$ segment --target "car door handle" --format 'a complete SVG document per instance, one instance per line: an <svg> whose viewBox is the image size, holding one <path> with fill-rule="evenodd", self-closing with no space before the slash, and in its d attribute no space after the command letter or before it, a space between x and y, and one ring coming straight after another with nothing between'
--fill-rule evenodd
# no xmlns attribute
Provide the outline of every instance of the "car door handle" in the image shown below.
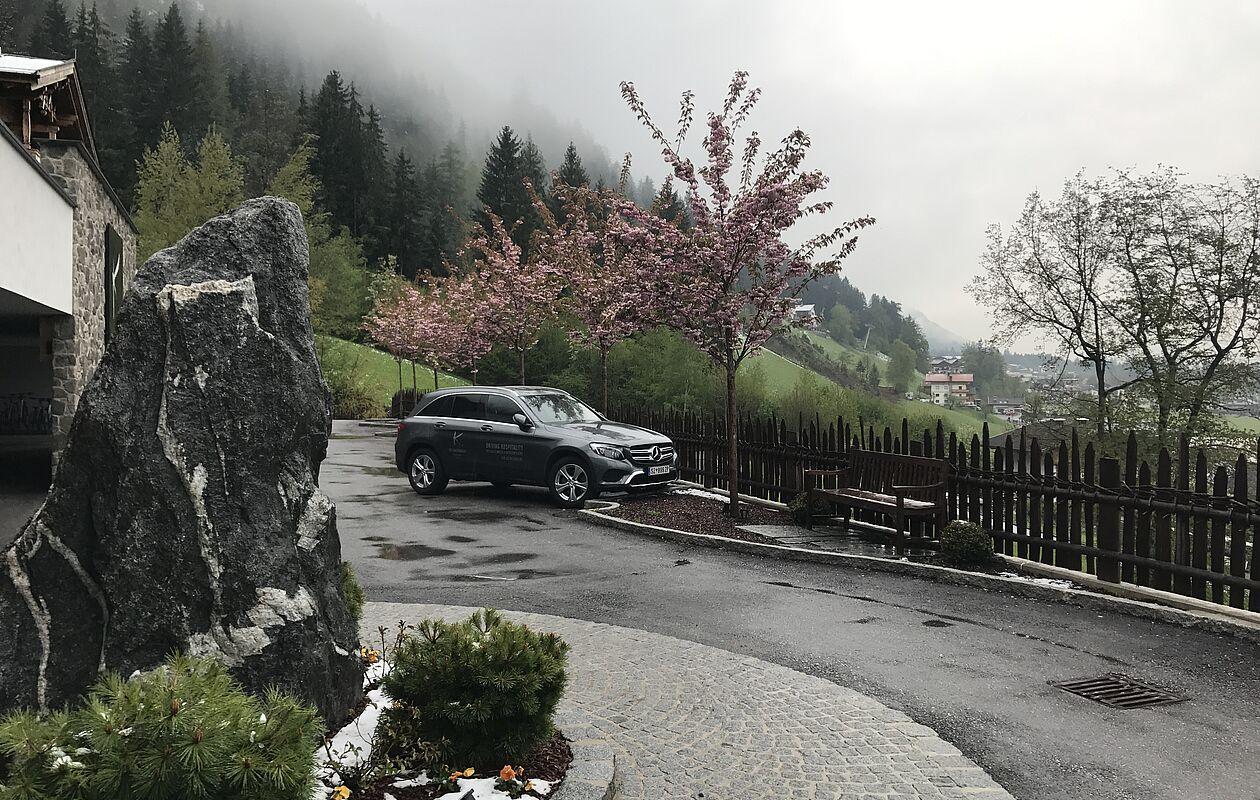
<svg viewBox="0 0 1260 800"><path fill-rule="evenodd" d="M488 432L493 430L493 426L488 424L480 426L480 430L483 431Z"/></svg>
<svg viewBox="0 0 1260 800"><path fill-rule="evenodd" d="M446 427L446 423L444 422L438 421L433 424L435 428L444 428Z"/></svg>

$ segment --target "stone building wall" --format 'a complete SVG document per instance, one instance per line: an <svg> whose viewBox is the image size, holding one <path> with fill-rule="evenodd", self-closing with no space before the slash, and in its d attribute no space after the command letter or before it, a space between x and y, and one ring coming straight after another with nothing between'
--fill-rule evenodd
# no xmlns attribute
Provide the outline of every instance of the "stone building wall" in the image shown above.
<svg viewBox="0 0 1260 800"><path fill-rule="evenodd" d="M122 241L122 268L124 289L128 286L137 269L136 258L137 233L98 168L76 141L40 141L41 164L66 190L76 203L73 216L73 317L53 320L52 354L53 364L53 450L58 453L63 446L81 394L103 356L105 343L105 248L107 227L111 226Z"/></svg>

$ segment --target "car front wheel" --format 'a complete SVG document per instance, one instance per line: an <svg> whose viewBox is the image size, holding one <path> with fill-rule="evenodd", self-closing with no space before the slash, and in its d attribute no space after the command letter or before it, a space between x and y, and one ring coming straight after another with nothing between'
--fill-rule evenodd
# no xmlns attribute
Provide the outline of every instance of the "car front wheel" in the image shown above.
<svg viewBox="0 0 1260 800"><path fill-rule="evenodd" d="M592 486L592 476L586 464L578 458L568 457L559 459L551 470L549 481L549 490L554 501L563 508L582 508L588 499L593 499L597 493Z"/></svg>
<svg viewBox="0 0 1260 800"><path fill-rule="evenodd" d="M440 460L433 452L426 450L420 450L412 455L408 471L409 481L413 489L417 494L426 495L440 494L447 486L448 478Z"/></svg>

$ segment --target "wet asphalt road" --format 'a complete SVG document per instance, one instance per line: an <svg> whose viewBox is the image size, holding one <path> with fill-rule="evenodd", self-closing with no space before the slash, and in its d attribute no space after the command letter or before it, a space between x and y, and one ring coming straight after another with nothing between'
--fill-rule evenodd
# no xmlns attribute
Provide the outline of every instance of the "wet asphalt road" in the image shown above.
<svg viewBox="0 0 1260 800"><path fill-rule="evenodd" d="M1260 798L1260 645L1133 618L881 573L866 573L686 546L594 526L579 515L551 508L542 490L453 483L441 498L417 497L392 465L392 439L351 424L337 423L320 482L336 503L344 556L355 564L370 600L486 605L606 622L679 637L778 663L861 691L935 729L1022 800L1097 798ZM1186 693L1189 701L1157 708L1118 712L1047 686L1049 680L1095 676L1115 670Z"/></svg>

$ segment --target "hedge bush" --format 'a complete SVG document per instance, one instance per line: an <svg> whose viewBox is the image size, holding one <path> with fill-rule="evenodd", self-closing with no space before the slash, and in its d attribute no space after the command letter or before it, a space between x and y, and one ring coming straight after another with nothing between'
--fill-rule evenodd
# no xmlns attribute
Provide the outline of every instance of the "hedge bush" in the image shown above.
<svg viewBox="0 0 1260 800"><path fill-rule="evenodd" d="M83 705L73 711L42 715L27 711L14 713L0 722L0 798L6 800L310 800L314 786L315 751L323 728L316 711L280 693L268 693L262 700L244 693L217 661L176 656L156 670L125 680L113 674L92 687Z"/></svg>
<svg viewBox="0 0 1260 800"><path fill-rule="evenodd" d="M941 535L941 554L946 561L955 566L967 568L984 564L993 558L992 540L989 534L976 523L960 520L955 520L947 525Z"/></svg>
<svg viewBox="0 0 1260 800"><path fill-rule="evenodd" d="M461 623L426 620L402 640L393 654L392 669L382 684L396 705L384 712L377 735L381 745L392 758L426 768L441 765L495 769L506 763L515 763L554 733L553 714L566 686L567 644L555 634L535 632L523 625L509 622L493 609L483 609Z"/></svg>

